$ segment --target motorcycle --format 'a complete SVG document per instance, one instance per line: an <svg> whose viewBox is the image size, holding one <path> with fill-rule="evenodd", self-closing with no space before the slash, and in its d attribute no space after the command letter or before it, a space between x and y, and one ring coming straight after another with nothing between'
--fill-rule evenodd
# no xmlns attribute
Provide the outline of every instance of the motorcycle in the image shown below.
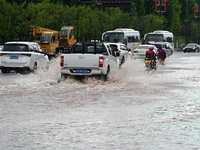
<svg viewBox="0 0 200 150"><path fill-rule="evenodd" d="M157 67L157 63L158 64L156 60L156 56L154 60L151 59L152 56L150 52L148 54L148 50L146 53L146 56L144 61L145 65L147 68L147 70L155 69L156 71Z"/></svg>

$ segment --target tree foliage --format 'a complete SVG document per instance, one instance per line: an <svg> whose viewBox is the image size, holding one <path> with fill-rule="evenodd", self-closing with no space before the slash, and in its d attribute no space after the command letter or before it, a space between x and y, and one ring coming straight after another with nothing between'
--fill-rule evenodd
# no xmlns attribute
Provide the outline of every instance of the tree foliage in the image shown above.
<svg viewBox="0 0 200 150"><path fill-rule="evenodd" d="M110 8L105 8L103 11L100 5L76 5L76 0L30 0L0 0L1 9L0 10L0 45L7 41L19 39L20 40L30 40L30 25L38 25L42 27L60 31L61 27L65 25L71 25L75 27L75 34L77 39L81 40L100 39L103 32L117 28L132 28L140 31L141 35L142 36L148 32L151 32L155 30L168 30L173 32L177 36L181 36L182 26L182 22L188 21L192 23L191 28L191 34L196 33L192 39L196 39L197 18L194 17L193 7L195 3L195 0L169 0L167 4L167 12L162 14L161 18L158 13L153 11L155 10L154 4L155 4L153 0L132 0L132 5L130 9Z"/></svg>

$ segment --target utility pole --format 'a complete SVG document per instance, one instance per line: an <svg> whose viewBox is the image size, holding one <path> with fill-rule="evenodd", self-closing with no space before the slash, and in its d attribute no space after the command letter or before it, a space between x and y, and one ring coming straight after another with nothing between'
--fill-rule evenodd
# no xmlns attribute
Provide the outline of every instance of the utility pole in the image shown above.
<svg viewBox="0 0 200 150"><path fill-rule="evenodd" d="M166 5L168 4L165 4L169 1L167 0L153 0L155 3L155 12L156 12L160 12L159 13L160 18L162 15L162 13L166 12ZM164 5L164 9L163 11L163 7ZM157 7L158 7L158 11L157 11Z"/></svg>
<svg viewBox="0 0 200 150"><path fill-rule="evenodd" d="M199 35L200 31L199 33L200 26L200 22L199 24L200 20L200 0L198 0L198 13L197 17L199 18L197 18L198 24L198 44L200 44L199 37Z"/></svg>
<svg viewBox="0 0 200 150"><path fill-rule="evenodd" d="M159 0L160 5L159 8L159 15L161 18L162 14L162 0Z"/></svg>
<svg viewBox="0 0 200 150"><path fill-rule="evenodd" d="M20 41L23 40L23 30L22 32L23 26L23 20L22 21L21 19L21 26L19 38ZM19 1L20 7L21 7L23 3L23 0L21 0ZM23 19L23 16L22 9L20 13L22 18Z"/></svg>

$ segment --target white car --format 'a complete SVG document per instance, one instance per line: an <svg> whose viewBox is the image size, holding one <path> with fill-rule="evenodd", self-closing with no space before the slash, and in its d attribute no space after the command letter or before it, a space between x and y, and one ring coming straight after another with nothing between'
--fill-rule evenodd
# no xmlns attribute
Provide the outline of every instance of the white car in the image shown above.
<svg viewBox="0 0 200 150"><path fill-rule="evenodd" d="M132 50L129 50L125 44L121 43L109 43L110 46L114 52L118 52L119 54L120 65L122 65L126 60L130 59L133 55L131 51Z"/></svg>
<svg viewBox="0 0 200 150"><path fill-rule="evenodd" d="M144 44L139 46L133 51L134 55L134 58L141 59L145 59L147 49L148 51L149 49L149 48L153 46L154 48L154 50L153 50L156 54L157 52L157 47L153 45L148 44Z"/></svg>
<svg viewBox="0 0 200 150"><path fill-rule="evenodd" d="M22 73L26 71L35 73L38 67L47 69L49 64L49 60L47 54L43 52L43 51L39 44L34 42L8 42L4 44L2 51L0 51L0 65L1 73L7 73L12 70L16 71L17 72Z"/></svg>

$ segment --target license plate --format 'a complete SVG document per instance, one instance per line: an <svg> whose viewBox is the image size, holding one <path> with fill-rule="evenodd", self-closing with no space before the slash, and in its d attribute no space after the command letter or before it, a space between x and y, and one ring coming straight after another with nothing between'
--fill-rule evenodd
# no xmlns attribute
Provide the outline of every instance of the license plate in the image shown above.
<svg viewBox="0 0 200 150"><path fill-rule="evenodd" d="M76 73L87 73L87 70L85 69L78 69L77 68Z"/></svg>
<svg viewBox="0 0 200 150"><path fill-rule="evenodd" d="M18 59L18 56L10 56L10 59Z"/></svg>

